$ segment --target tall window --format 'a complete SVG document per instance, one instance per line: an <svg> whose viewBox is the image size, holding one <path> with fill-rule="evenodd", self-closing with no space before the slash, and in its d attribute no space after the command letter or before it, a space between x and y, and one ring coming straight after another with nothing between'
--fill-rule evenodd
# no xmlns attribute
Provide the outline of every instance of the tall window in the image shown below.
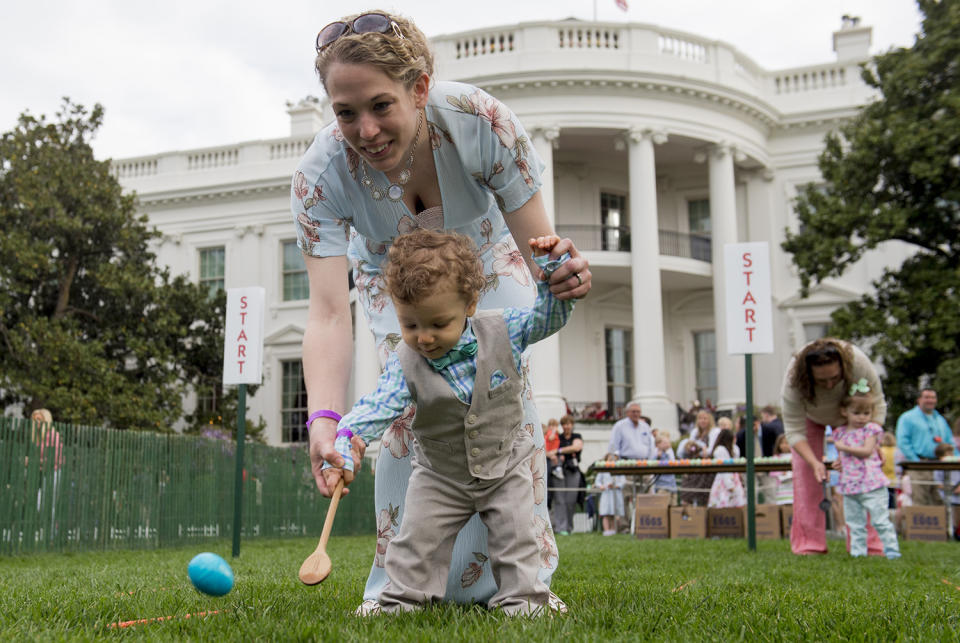
<svg viewBox="0 0 960 643"><path fill-rule="evenodd" d="M715 403L717 399L717 376L715 331L694 332L696 393L697 399L703 403L708 399Z"/></svg>
<svg viewBox="0 0 960 643"><path fill-rule="evenodd" d="M282 276L283 300L287 301L307 299L309 295L308 280L302 252L295 241L288 241L283 243L283 255Z"/></svg>
<svg viewBox="0 0 960 643"><path fill-rule="evenodd" d="M199 284L207 287L211 298L215 296L218 290L224 289L225 285L224 277L225 273L225 248L221 246L217 247L201 249L199 256L200 261L199 272Z"/></svg>
<svg viewBox="0 0 960 643"><path fill-rule="evenodd" d="M827 336L827 332L829 325L828 323L804 323L803 326L805 337L807 342L822 338Z"/></svg>
<svg viewBox="0 0 960 643"><path fill-rule="evenodd" d="M691 258L709 262L712 261L710 205L708 199L688 200L688 217L690 233L690 254Z"/></svg>
<svg viewBox="0 0 960 643"><path fill-rule="evenodd" d="M615 417L620 416L623 408L632 397L632 331L628 329L616 328L606 328L605 333L605 346L607 370L607 409L609 414Z"/></svg>
<svg viewBox="0 0 960 643"><path fill-rule="evenodd" d="M626 198L622 195L606 193L601 193L601 214L602 232L601 249L612 251L630 251L629 227L626 215Z"/></svg>
<svg viewBox="0 0 960 643"><path fill-rule="evenodd" d="M302 364L300 360L281 361L282 371L282 401L281 408L282 442L308 442L308 436L305 424L308 416L307 411L307 396L303 376Z"/></svg>
<svg viewBox="0 0 960 643"><path fill-rule="evenodd" d="M707 235L711 234L710 204L708 199L688 200L688 213L689 229L692 234Z"/></svg>
<svg viewBox="0 0 960 643"><path fill-rule="evenodd" d="M197 415L201 415L206 418L211 418L217 407L218 399L222 394L222 386L219 382L211 386L207 386L200 388L197 392Z"/></svg>

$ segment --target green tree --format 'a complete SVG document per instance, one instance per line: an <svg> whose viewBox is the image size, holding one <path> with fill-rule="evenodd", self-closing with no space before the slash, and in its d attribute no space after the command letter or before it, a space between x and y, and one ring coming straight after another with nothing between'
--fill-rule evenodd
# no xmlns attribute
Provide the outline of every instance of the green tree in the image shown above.
<svg viewBox="0 0 960 643"><path fill-rule="evenodd" d="M888 269L874 284L875 290L834 312L831 333L862 343L886 369L885 389L893 415L913 405L920 385L928 379L939 391L942 411L960 413L960 162L960 3L956 0L919 0L924 23L912 49L897 48L875 58L862 72L864 80L879 91L879 98L863 108L857 116L828 137L818 163L825 183L804 187L796 203L801 231L788 234L782 248L793 256L806 295L812 283L841 274L869 250L897 241L909 244L916 252L897 269Z"/></svg>
<svg viewBox="0 0 960 643"><path fill-rule="evenodd" d="M65 99L54 123L22 113L15 128L0 139L0 406L19 404L26 408L48 407L57 421L165 431L185 417L183 396L211 371L218 373L222 356L223 298L210 300L205 289L158 266L149 245L159 234L148 226L146 217L137 215L134 195L124 194L107 161L96 160L89 142L103 122L103 108L98 104L90 111ZM218 345L221 357L211 359Z"/></svg>

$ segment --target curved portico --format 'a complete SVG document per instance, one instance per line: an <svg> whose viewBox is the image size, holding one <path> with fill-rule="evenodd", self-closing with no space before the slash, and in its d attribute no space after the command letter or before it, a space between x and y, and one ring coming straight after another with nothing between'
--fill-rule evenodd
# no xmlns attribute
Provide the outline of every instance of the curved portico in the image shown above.
<svg viewBox="0 0 960 643"><path fill-rule="evenodd" d="M442 36L434 40L440 76L476 84L507 103L524 124L546 166L543 195L558 232L574 239L591 260L595 287L562 339L542 344L535 352L534 385L544 417L561 413L564 392L569 403L605 402L612 406L626 401L611 391L611 330L629 334L626 389L661 428L677 429L677 402L686 403L693 397L711 397L720 409L731 409L745 399L742 357L726 355L722 251L724 244L770 236L769 183L776 169L770 155L771 141L802 84L845 84L849 63L798 75L766 73L731 46L648 25L568 23L535 23ZM695 300L699 305L699 320L680 323L682 307ZM607 200L622 204L614 221ZM565 385L573 368L577 387Z"/></svg>

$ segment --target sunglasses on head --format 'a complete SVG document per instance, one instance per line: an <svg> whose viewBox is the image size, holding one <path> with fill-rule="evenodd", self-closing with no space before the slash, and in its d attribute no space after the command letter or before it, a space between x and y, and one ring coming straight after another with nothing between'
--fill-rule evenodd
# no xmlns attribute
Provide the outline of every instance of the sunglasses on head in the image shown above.
<svg viewBox="0 0 960 643"><path fill-rule="evenodd" d="M349 34L377 33L386 34L392 31L395 36L402 40L404 37L397 23L387 16L379 13L369 13L358 16L351 21L335 21L322 28L317 36L316 47L318 53L342 36Z"/></svg>
<svg viewBox="0 0 960 643"><path fill-rule="evenodd" d="M817 366L842 360L841 355L838 349L832 345L828 345L809 352L805 357L806 363L812 366Z"/></svg>

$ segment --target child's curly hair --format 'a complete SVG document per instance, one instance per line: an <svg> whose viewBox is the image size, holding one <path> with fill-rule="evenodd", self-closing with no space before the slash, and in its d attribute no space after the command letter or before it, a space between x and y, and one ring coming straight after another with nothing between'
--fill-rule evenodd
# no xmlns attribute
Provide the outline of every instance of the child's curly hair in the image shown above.
<svg viewBox="0 0 960 643"><path fill-rule="evenodd" d="M388 292L394 300L406 304L415 304L437 291L438 285L445 282L451 284L467 302L475 302L486 284L475 243L469 237L453 232L418 229L394 239L384 269L384 276Z"/></svg>

